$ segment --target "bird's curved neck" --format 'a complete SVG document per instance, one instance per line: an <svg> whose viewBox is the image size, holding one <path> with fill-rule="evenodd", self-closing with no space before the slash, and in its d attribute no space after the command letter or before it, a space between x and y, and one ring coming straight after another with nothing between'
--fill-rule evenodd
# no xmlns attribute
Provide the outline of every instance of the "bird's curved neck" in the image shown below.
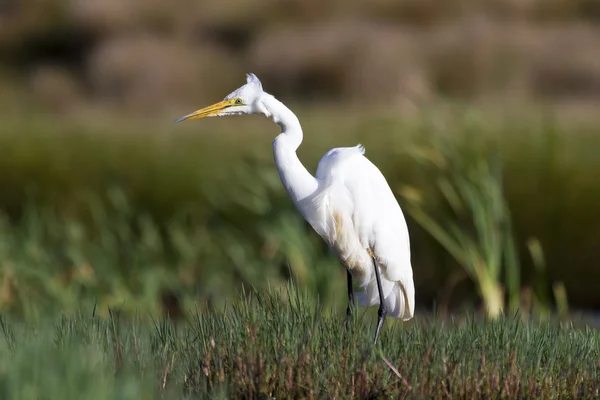
<svg viewBox="0 0 600 400"><path fill-rule="evenodd" d="M302 214L306 213L305 207L303 201L316 191L318 187L318 183L315 177L311 175L297 157L296 151L302 142L303 136L302 129L298 119L294 113L282 103L271 95L266 95L262 102L265 109L265 114L281 127L282 131L273 142L273 147L275 163L281 180L286 190Z"/></svg>

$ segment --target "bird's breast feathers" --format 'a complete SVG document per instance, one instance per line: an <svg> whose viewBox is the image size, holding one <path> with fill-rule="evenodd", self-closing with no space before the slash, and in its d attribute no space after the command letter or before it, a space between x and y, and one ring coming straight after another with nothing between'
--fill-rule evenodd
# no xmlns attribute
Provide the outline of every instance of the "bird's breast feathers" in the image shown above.
<svg viewBox="0 0 600 400"><path fill-rule="evenodd" d="M352 205L347 193L341 188L330 187L317 197L315 203L317 212L314 216L312 226L344 264L360 282L370 277L369 268L371 264L367 250L368 244L364 234L363 236L352 218Z"/></svg>

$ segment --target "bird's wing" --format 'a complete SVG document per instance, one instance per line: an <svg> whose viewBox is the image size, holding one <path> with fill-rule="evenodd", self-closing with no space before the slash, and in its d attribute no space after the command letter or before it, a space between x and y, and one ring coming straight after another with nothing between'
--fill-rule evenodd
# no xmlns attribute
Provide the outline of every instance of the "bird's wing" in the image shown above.
<svg viewBox="0 0 600 400"><path fill-rule="evenodd" d="M360 146L347 148L339 148L331 150L320 160L316 177L330 188L327 192L331 202L335 207L339 204L352 220L354 230L362 247L371 249L385 279L401 283L412 316L414 291L413 276L410 257L410 246L408 230L404 216L400 207L384 176L376 166L364 156L364 149Z"/></svg>
<svg viewBox="0 0 600 400"><path fill-rule="evenodd" d="M320 160L316 175L320 182L329 187L333 188L328 195L343 204L347 211L352 213L352 220L363 245L371 249L377 257L389 262L393 270L389 272L391 280L397 280L395 270L407 269L411 272L410 261L410 246L407 225L402 211L394 195L385 178L378 168L364 156L364 148L360 145L355 147L337 148L331 150Z"/></svg>

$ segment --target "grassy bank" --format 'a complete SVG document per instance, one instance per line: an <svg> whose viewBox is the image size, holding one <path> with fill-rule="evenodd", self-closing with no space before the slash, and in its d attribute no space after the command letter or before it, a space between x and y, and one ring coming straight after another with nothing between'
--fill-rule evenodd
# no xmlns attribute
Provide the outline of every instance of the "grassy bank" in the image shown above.
<svg viewBox="0 0 600 400"><path fill-rule="evenodd" d="M599 389L600 334L589 328L576 329L571 325L524 323L517 318L504 318L492 323L465 318L461 321L437 322L421 316L408 323L388 321L377 347L371 345L375 314L359 310L350 330L344 329L344 315L323 310L307 295L290 286L281 291L253 292L234 301L223 311L197 311L187 322L174 323L140 314L133 318L124 318L115 310L102 319L91 309L69 316L26 323L0 318L0 391L3 399L63 399L206 398L229 398L233 396L245 398L371 398L375 397L430 398L466 397L503 398L586 398L597 396Z"/></svg>

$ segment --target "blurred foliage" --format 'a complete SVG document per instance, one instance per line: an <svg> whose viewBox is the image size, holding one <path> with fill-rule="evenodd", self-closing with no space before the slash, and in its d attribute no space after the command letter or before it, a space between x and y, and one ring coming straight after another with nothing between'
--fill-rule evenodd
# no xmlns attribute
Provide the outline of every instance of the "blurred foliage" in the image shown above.
<svg viewBox="0 0 600 400"><path fill-rule="evenodd" d="M444 216L431 215L414 194L407 196L407 211L421 226L431 234L460 265L477 286L477 291L483 302L484 308L490 317L497 318L506 307L504 297L508 297L509 310L513 313L523 306L519 301L520 281L520 265L516 253L510 214L504 196L500 160L493 150L477 148L477 138L470 138L468 143L460 143L461 147L455 146L453 141L448 140L433 144L432 148L417 148L410 151L417 163L433 170L430 174L434 179L432 183L438 193L436 197L444 200L445 204L437 204L436 214L450 214L451 221L439 221ZM403 188L410 193L417 192L414 188Z"/></svg>
<svg viewBox="0 0 600 400"><path fill-rule="evenodd" d="M177 125L170 122L104 119L58 121L41 115L34 119L8 118L0 127L0 206L3 211L0 227L0 302L3 309L32 316L58 309L68 313L96 303L100 313L110 306L128 311L161 311L173 316L185 314L195 304L221 306L242 287L283 286L290 277L320 296L322 304L345 307L343 268L293 207L279 181L273 164L270 145L278 129L262 118L244 117ZM299 154L309 170L314 170L319 156L332 147L364 143L368 155L381 169L405 208L408 204L400 195L406 184L427 195L423 206L441 222L451 218L460 229L470 230L471 221L455 218L450 208L443 206L443 194L430 189L440 177L440 169L422 168L405 152L416 145L431 146L437 137L457 143L455 160L467 160L478 148L472 134L497 143L503 168L503 192L510 210L520 274L522 299L530 289L538 308L552 307L553 298L562 299L558 309L565 310L567 293L571 307L598 307L600 301L595 283L600 218L596 218L600 187L594 171L598 169L596 125L568 125L528 111L522 115L500 116L470 109L458 113L441 107L433 113L403 118L383 113L330 109L326 112L299 108L298 114L307 135ZM471 305L478 297L472 283L451 284L462 271L456 260L408 215L418 306L427 308L435 301L450 309ZM543 251L543 261L531 258L530 239L537 239ZM489 233L484 229L475 240L482 240ZM431 125L440 121L443 130Z"/></svg>
<svg viewBox="0 0 600 400"><path fill-rule="evenodd" d="M401 0L348 1L268 0L209 1L176 0L7 0L0 2L0 148L0 307L30 316L52 309L75 310L82 301L127 308L181 313L197 300L204 304L222 303L242 285L283 284L292 276L318 293L324 303L342 304L343 272L334 258L294 210L281 187L271 159L270 141L277 131L254 122L223 121L174 127L171 119L220 98L243 83L243 72L256 72L266 89L297 109L308 137L299 154L310 167L331 147L363 143L400 198L403 186L423 195L419 206L435 223L453 227L453 241L441 246L418 221L409 218L418 304L438 303L443 310L473 303L478 297L508 287L510 306L546 313L554 306L564 314L569 307L600 307L596 286L600 188L596 180L597 111L600 98L600 3L595 0ZM472 144L475 136L499 141L501 176L491 171L461 185L463 194L474 189L478 200L463 201L475 220L469 222L448 208L448 188L467 178L472 165L462 163L487 156ZM406 148L434 146L437 135L457 144L449 170L422 167L406 153ZM538 114L540 104L566 116L593 118L591 123L557 121ZM447 114L446 102L458 100L475 104L467 113ZM446 252L468 236L472 242L459 250L471 254L469 263ZM499 234L491 223L471 226L485 214L512 226ZM415 106L415 98L442 109L432 115ZM500 251L510 252L509 263L501 263ZM484 274L473 262L485 258ZM500 264L513 265L508 277ZM516 113L504 116L501 107ZM147 121L130 117L141 113Z"/></svg>
<svg viewBox="0 0 600 400"><path fill-rule="evenodd" d="M30 101L62 113L75 113L92 104L149 114L170 109L176 105L188 107L220 98L231 90L244 72L256 72L273 94L309 101L323 99L347 102L393 103L403 107L415 92L428 99L437 96L475 100L543 101L597 104L600 94L600 59L596 50L600 45L600 7L596 0L475 1L471 0L379 0L366 2L357 0L323 2L299 0L240 0L230 4L219 1L101 0L4 0L0 6L0 86L17 79Z"/></svg>

